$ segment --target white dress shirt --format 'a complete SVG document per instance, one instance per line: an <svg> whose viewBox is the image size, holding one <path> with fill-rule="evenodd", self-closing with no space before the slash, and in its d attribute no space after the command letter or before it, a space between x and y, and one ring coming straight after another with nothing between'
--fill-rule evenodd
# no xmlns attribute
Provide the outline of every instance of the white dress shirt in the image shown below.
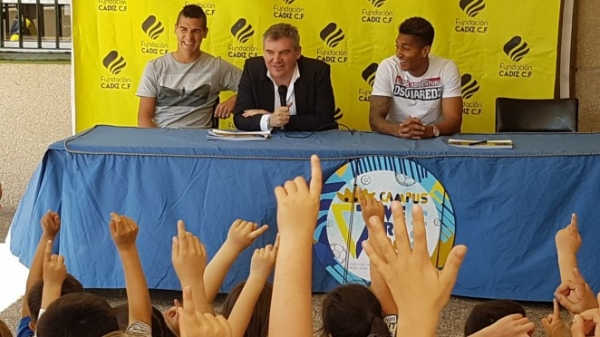
<svg viewBox="0 0 600 337"><path fill-rule="evenodd" d="M288 87L286 101L289 106L291 102L290 111L290 115L296 115L296 109L294 87L295 83L300 76L298 65L296 64L293 76ZM276 109L281 106L281 101L280 96L278 90L278 86L275 81L267 69L267 77L272 81L274 88L274 108ZM260 126L261 130L265 131L273 129L268 124L271 114L266 114L261 117Z"/></svg>

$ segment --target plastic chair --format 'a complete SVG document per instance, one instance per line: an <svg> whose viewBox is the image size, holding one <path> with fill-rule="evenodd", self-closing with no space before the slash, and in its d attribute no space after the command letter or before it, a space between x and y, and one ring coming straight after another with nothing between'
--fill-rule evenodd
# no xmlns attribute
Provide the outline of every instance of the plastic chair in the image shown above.
<svg viewBox="0 0 600 337"><path fill-rule="evenodd" d="M496 132L577 132L578 108L579 103L577 98L562 99L524 99L504 98L500 97L496 99Z"/></svg>

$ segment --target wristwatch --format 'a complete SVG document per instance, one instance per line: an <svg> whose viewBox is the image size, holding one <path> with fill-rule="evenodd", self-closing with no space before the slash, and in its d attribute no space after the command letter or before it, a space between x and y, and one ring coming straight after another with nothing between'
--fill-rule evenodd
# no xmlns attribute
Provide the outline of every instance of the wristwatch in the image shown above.
<svg viewBox="0 0 600 337"><path fill-rule="evenodd" d="M433 130L432 128L433 137L438 137L440 134L439 128L435 125L432 125Z"/></svg>

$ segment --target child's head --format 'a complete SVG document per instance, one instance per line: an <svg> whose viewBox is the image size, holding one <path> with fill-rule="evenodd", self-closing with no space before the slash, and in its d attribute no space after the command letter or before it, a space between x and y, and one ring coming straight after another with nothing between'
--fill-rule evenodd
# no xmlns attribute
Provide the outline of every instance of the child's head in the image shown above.
<svg viewBox="0 0 600 337"><path fill-rule="evenodd" d="M337 288L327 294L322 305L323 327L322 326L323 336L340 337L363 337L371 334L375 334L379 336L385 336L389 335L389 331L383 319L383 313L381 305L376 296L367 288L361 285L355 284L349 284Z"/></svg>
<svg viewBox="0 0 600 337"><path fill-rule="evenodd" d="M168 327L162 314L159 310L152 306L152 316L151 321L152 337L175 337L174 333ZM114 308L115 312L121 331L125 331L128 327L129 323L129 309L128 303L123 304Z"/></svg>
<svg viewBox="0 0 600 337"><path fill-rule="evenodd" d="M36 335L39 337L55 337L74 336L101 337L111 332L119 330L119 325L113 309L104 298L93 294L80 292L65 295L52 302L38 321Z"/></svg>
<svg viewBox="0 0 600 337"><path fill-rule="evenodd" d="M268 333L269 318L273 288L271 284L267 282L264 287L257 301L250 321L244 335L246 337L266 337ZM222 315L228 319L236 303L245 284L245 282L241 282L232 289L225 300L222 311Z"/></svg>
<svg viewBox="0 0 600 337"><path fill-rule="evenodd" d="M0 337L13 337L12 333L11 332L7 325L6 326L5 322L0 319Z"/></svg>
<svg viewBox="0 0 600 337"><path fill-rule="evenodd" d="M477 304L471 311L466 321L464 331L465 336L469 336L493 324L500 319L506 316L514 314L520 314L524 317L526 317L525 309L517 302L510 300L492 300L483 303Z"/></svg>
<svg viewBox="0 0 600 337"><path fill-rule="evenodd" d="M26 299L30 314L31 321L30 323L30 327L32 331L36 331L36 324L40 309L42 300L43 280L40 280L32 286ZM61 291L61 296L72 293L81 292L85 291L82 284L70 274L67 274L62 286Z"/></svg>

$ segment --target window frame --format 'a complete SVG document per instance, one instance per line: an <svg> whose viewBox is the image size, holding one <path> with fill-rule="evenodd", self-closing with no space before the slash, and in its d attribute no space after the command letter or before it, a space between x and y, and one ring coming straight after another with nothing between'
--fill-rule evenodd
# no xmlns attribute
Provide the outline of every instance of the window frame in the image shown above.
<svg viewBox="0 0 600 337"><path fill-rule="evenodd" d="M64 8L64 6L69 6L70 13L69 17L71 21L70 27L72 27L72 0L0 0L1 19L0 20L0 52L32 52L37 53L41 52L50 53L70 53L72 49L72 30L71 32L71 41L62 41L59 32L63 30L61 25ZM18 13L22 5L36 5L36 16L39 18L44 15L44 6L53 6L55 17L55 36L53 41L44 41L39 26L38 28L37 41L24 41L22 34L19 34L19 41L8 41L8 32L6 32L7 25L10 25L8 11L5 12L5 5L16 5ZM20 27L24 26L23 16L17 14Z"/></svg>

